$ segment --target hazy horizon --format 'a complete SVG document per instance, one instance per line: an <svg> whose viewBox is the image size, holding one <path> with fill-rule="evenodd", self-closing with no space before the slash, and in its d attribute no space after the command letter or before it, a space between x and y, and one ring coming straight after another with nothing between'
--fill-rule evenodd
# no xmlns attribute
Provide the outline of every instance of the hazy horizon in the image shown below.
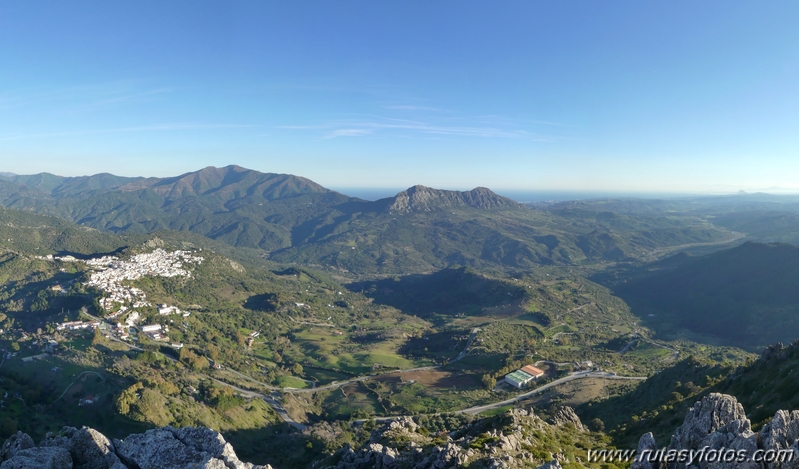
<svg viewBox="0 0 799 469"><path fill-rule="evenodd" d="M489 187L485 185L471 187L447 187L429 186L438 189L460 191L466 191L479 187L487 187L496 193L521 203L596 199L611 198L668 199L733 195L739 194L743 191L747 194L760 194L793 196L799 194L799 191L792 191L788 189L775 187L765 188L748 191L738 190L722 190L702 192L691 191L679 192L604 190L564 189L541 189L531 188L523 189L515 188ZM317 181L313 181L329 189L350 196L372 201L390 197L415 185L387 187L328 186ZM50 174L60 177L86 177L98 174L82 174L75 176L67 176L46 171L30 174L21 174L8 171L0 171L0 177L27 176L38 174ZM106 173L118 176L138 178L160 177L140 174L134 176ZM197 170L168 175L164 177L174 177L199 171L202 167ZM296 176L305 177L301 174L292 174Z"/></svg>

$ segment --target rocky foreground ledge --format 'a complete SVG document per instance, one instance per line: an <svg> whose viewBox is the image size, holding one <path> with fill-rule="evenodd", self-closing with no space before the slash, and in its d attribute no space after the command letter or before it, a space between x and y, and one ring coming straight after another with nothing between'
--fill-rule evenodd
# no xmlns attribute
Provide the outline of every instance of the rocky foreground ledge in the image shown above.
<svg viewBox="0 0 799 469"><path fill-rule="evenodd" d="M779 410L769 422L757 433L752 430L750 420L746 417L743 406L731 395L712 393L698 402L689 410L683 423L671 437L665 450L672 450L700 454L694 461L690 461L638 460L631 465L633 469L799 469L799 411L791 411ZM638 454L652 454L659 449L652 433L647 433L639 439ZM731 451L739 451L743 456L738 460L720 460L717 456ZM768 454L775 455L782 451L784 460L768 460ZM752 460L756 453L764 456L759 460ZM700 453L701 448L705 448L704 453Z"/></svg>
<svg viewBox="0 0 799 469"><path fill-rule="evenodd" d="M133 434L122 440L111 440L96 430L86 427L80 429L65 427L57 436L49 432L42 442L37 446L29 435L19 432L8 439L0 449L0 469L179 469L271 469L271 466L257 466L239 460L232 447L218 432L205 428L186 427L182 428L165 427L148 431L142 434Z"/></svg>

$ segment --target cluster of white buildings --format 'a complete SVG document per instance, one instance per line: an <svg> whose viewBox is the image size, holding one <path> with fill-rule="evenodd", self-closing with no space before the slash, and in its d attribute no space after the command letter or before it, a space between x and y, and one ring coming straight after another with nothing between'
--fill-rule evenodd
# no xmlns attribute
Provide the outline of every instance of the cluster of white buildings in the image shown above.
<svg viewBox="0 0 799 469"><path fill-rule="evenodd" d="M100 323L99 321L92 322L74 321L61 323L57 326L57 330L78 330L91 328L92 329L99 327Z"/></svg>
<svg viewBox="0 0 799 469"><path fill-rule="evenodd" d="M188 317L191 313L187 311L182 311L177 307L164 304L157 305L159 315L165 315L180 314L184 317Z"/></svg>
<svg viewBox="0 0 799 469"><path fill-rule="evenodd" d="M150 306L143 291L135 287L127 286L121 283L126 280L135 280L145 276L175 277L180 276L191 277L191 272L186 268L190 265L199 265L204 258L192 255L189 251L180 251L168 252L162 249L157 249L152 252L133 256L130 260L122 260L114 256L106 256L85 261L88 265L98 270L90 275L87 285L94 287L108 294L106 298L100 299L100 306L106 311L113 311L116 305L122 304L116 312L108 317L114 317L124 313L129 308L123 304L130 304L132 308ZM159 313L164 314L180 313L179 309L165 305L159 305ZM174 308L167 313L160 312L169 308Z"/></svg>

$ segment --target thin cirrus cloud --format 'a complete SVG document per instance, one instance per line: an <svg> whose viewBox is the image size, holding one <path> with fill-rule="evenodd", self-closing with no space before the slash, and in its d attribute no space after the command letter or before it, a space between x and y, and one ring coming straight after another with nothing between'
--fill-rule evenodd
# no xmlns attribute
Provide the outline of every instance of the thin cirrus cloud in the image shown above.
<svg viewBox="0 0 799 469"><path fill-rule="evenodd" d="M434 111L438 112L443 110L439 108L423 106L407 105L393 105L391 106L386 106L385 109L395 110L410 111Z"/></svg>
<svg viewBox="0 0 799 469"><path fill-rule="evenodd" d="M234 124L215 124L193 123L169 123L152 125L97 129L74 130L66 131L30 134L21 134L5 136L0 136L0 141L20 140L31 139L65 137L86 135L141 132L157 132L180 131L203 130L216 130L251 128L260 127L256 125Z"/></svg>
<svg viewBox="0 0 799 469"><path fill-rule="evenodd" d="M373 133L373 131L369 129L357 128L351 128L347 129L337 129L330 132L324 138L349 137L355 137L368 135Z"/></svg>
<svg viewBox="0 0 799 469"><path fill-rule="evenodd" d="M557 139L556 137L535 135L523 129L505 128L494 126L465 126L439 125L418 121L395 119L383 119L383 121L342 121L310 126L280 126L281 129L304 130L317 130L324 131L323 138L352 137L360 137L375 134L382 131L396 131L431 135L492 138L505 138L532 139L538 141L549 141Z"/></svg>
<svg viewBox="0 0 799 469"><path fill-rule="evenodd" d="M172 88L163 88L133 93L114 95L107 97L79 106L74 109L76 112L108 109L113 107L139 103L154 102L156 96L170 93L174 91Z"/></svg>

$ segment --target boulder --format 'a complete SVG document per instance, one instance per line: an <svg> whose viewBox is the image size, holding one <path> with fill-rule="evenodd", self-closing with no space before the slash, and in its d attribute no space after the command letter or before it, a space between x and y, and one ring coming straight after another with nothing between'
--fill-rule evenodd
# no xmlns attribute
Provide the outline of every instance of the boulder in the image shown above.
<svg viewBox="0 0 799 469"><path fill-rule="evenodd" d="M66 449L59 447L34 447L17 451L12 457L4 461L0 465L0 469L73 469L73 462L70 453Z"/></svg>
<svg viewBox="0 0 799 469"><path fill-rule="evenodd" d="M33 448L36 445L30 436L22 432L19 431L15 434L8 438L0 448L0 460L5 460L11 458L18 452L25 449Z"/></svg>

